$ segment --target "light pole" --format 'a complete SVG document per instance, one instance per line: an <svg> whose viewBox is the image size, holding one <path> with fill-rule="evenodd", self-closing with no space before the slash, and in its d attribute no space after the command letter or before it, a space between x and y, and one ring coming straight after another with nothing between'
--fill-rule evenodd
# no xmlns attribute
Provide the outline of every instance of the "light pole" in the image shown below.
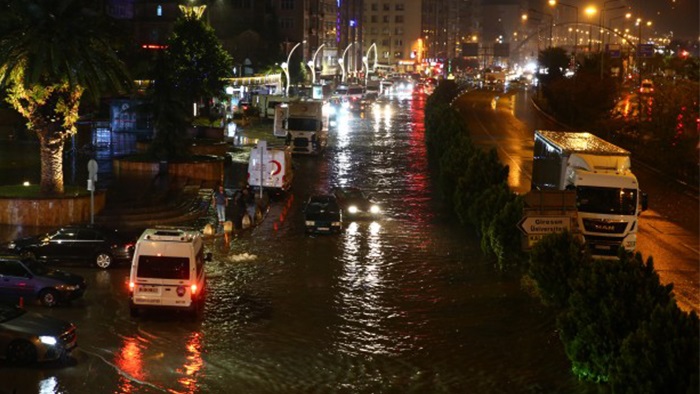
<svg viewBox="0 0 700 394"><path fill-rule="evenodd" d="M342 76L341 82L345 83L346 81L346 73L345 66L344 62L345 56L350 47L355 43L351 42L345 49L343 52L342 56L338 59L338 62L341 68Z"/></svg>
<svg viewBox="0 0 700 394"><path fill-rule="evenodd" d="M599 45L601 45L601 49L600 54L601 58L600 65L601 63L600 72L600 77L602 81L604 74L604 68L605 56L604 56L607 51L605 47L605 36L603 35L604 25L603 27L604 20L603 16L606 11L610 11L620 9L624 9L626 6L622 5L611 8L605 8L605 4L606 4L612 1L619 1L617 0L609 0L604 3L604 7L601 11L599 20L600 36L600 41Z"/></svg>
<svg viewBox="0 0 700 394"><path fill-rule="evenodd" d="M292 54L296 48L300 46L302 43L306 43L306 40L303 41L298 43L292 48L287 57L287 60L280 65L285 73L286 81L285 97L289 95L290 80L289 67Z"/></svg>
<svg viewBox="0 0 700 394"><path fill-rule="evenodd" d="M311 70L312 76L312 85L315 84L315 59L321 48L322 48L327 44L321 44L317 49L314 54L312 58L307 64Z"/></svg>
<svg viewBox="0 0 700 394"><path fill-rule="evenodd" d="M592 24L589 23L588 52L592 52ZM592 6L590 6L585 9L585 13L590 17L591 17L597 13L597 9Z"/></svg>
<svg viewBox="0 0 700 394"><path fill-rule="evenodd" d="M553 15L544 13L531 8L527 11L530 13L538 14L544 16L551 18L550 19L549 32L549 46L547 47L551 48L552 46L552 42L553 36L552 38L553 24ZM523 13L522 17L523 21L528 19L528 15Z"/></svg>
<svg viewBox="0 0 700 394"><path fill-rule="evenodd" d="M642 25L646 23L646 26L651 26L653 21L649 20L644 23L640 17L636 21L638 28L638 34L637 53L638 83L638 88L641 87L642 79L642 64L641 60L642 50ZM639 110L640 121L641 119L641 105L642 101L641 96L638 92L639 103L638 112Z"/></svg>
<svg viewBox="0 0 700 394"><path fill-rule="evenodd" d="M376 43L373 43L368 49L365 56L362 58L365 69L365 87L367 86L369 71L368 61L370 52L374 47L375 53L373 71L376 67L377 61L377 56Z"/></svg>
<svg viewBox="0 0 700 394"><path fill-rule="evenodd" d="M576 57L576 53L578 42L578 24L579 20L578 18L579 10L577 6L572 5L560 2L556 0L549 0L549 5L552 7L559 5L567 7L573 8L575 12L575 40L573 48L573 54L574 60Z"/></svg>

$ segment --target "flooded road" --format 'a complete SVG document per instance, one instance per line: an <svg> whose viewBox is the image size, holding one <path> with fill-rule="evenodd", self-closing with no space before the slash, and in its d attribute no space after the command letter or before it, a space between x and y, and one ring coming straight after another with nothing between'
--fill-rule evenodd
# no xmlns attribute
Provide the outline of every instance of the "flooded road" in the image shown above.
<svg viewBox="0 0 700 394"><path fill-rule="evenodd" d="M203 320L192 323L185 315L153 313L137 319L129 318L127 287L128 270L124 267L106 271L72 268L88 279L89 287L84 299L52 310L29 304L28 309L71 320L78 326L79 345L69 366L51 364L22 368L0 363L0 393L88 393L234 393L385 393L580 393L593 391L574 379L554 326L554 315L521 290L518 276L499 274L483 256L476 236L460 228L436 195L428 170L423 127L423 97L388 100L364 115L351 115L332 130L329 147L323 156L295 158L296 175L291 195L274 202L262 225L230 241L222 237L206 240L215 260L207 265L208 288ZM305 236L301 208L308 195L350 185L366 189L385 209L381 220L349 223L339 236Z"/></svg>

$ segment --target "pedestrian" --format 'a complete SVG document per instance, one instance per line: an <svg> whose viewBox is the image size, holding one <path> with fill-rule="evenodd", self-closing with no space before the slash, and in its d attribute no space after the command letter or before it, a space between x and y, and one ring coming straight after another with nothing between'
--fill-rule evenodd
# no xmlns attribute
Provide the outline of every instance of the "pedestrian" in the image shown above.
<svg viewBox="0 0 700 394"><path fill-rule="evenodd" d="M219 185L218 190L214 192L212 200L212 206L214 206L216 210L217 216L220 224L224 224L226 217L225 219L226 208L228 203L228 199L223 185Z"/></svg>

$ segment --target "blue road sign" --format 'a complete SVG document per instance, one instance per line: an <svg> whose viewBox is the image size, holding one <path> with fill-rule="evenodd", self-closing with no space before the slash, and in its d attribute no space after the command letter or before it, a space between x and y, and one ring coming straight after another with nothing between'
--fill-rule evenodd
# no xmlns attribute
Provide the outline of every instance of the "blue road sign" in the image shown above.
<svg viewBox="0 0 700 394"><path fill-rule="evenodd" d="M653 44L640 44L638 47L638 56L646 58L649 58L653 57L654 51L654 49Z"/></svg>

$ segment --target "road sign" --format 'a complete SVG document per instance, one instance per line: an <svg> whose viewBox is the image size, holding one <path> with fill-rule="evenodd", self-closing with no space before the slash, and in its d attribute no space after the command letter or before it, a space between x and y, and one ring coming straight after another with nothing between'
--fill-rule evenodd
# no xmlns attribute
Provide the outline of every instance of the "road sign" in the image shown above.
<svg viewBox="0 0 700 394"><path fill-rule="evenodd" d="M568 216L525 216L518 224L518 228L526 235L530 236L535 235L544 235L552 233L557 233L571 230L571 218Z"/></svg>
<svg viewBox="0 0 700 394"><path fill-rule="evenodd" d="M649 58L653 57L654 52L654 48L653 44L641 44L639 45L638 46L638 56L645 58Z"/></svg>
<svg viewBox="0 0 700 394"><path fill-rule="evenodd" d="M88 165L87 164L89 175L89 179L92 180L97 181L98 164L94 159L90 159L92 160L89 160Z"/></svg>
<svg viewBox="0 0 700 394"><path fill-rule="evenodd" d="M609 54L610 58L620 58L621 56L621 45L617 44L606 44L606 49Z"/></svg>

